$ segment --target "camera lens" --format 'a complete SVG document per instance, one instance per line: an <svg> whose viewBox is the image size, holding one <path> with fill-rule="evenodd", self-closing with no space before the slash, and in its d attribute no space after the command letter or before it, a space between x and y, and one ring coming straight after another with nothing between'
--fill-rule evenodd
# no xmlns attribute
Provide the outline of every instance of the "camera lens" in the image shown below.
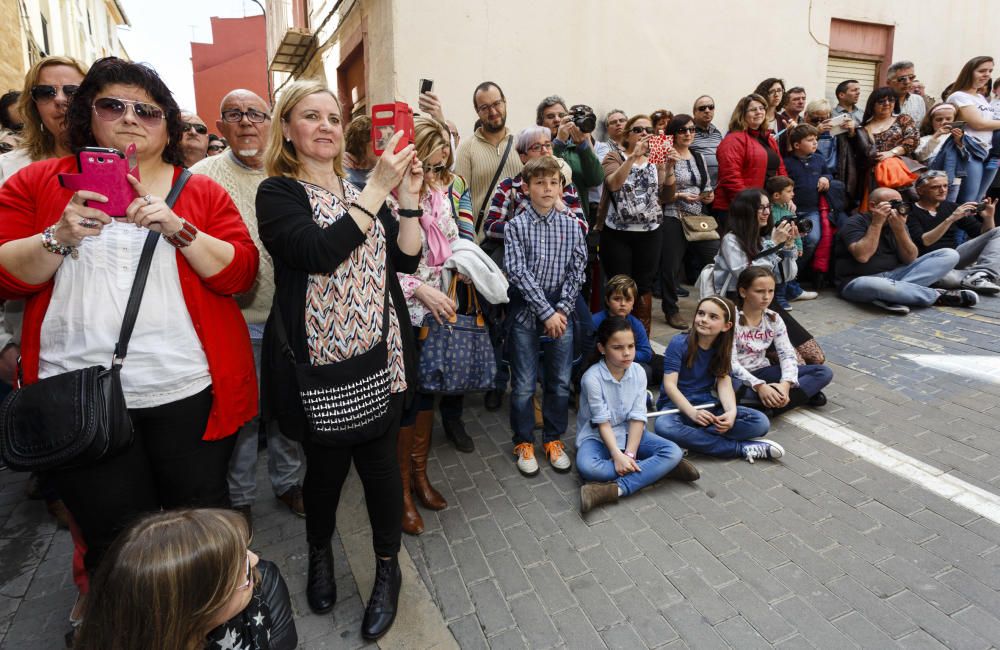
<svg viewBox="0 0 1000 650"><path fill-rule="evenodd" d="M794 222L798 230L801 235L806 235L810 233L813 228L813 223L810 219L806 218L798 218Z"/></svg>

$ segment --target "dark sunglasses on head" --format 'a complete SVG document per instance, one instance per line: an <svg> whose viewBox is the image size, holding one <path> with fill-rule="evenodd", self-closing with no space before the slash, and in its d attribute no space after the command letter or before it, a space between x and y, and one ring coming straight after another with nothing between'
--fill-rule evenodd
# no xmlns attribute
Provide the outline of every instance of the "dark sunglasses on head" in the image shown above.
<svg viewBox="0 0 1000 650"><path fill-rule="evenodd" d="M424 172L427 173L441 174L447 167L444 163L432 166L424 166Z"/></svg>
<svg viewBox="0 0 1000 650"><path fill-rule="evenodd" d="M186 122L182 122L182 132L187 132L193 129L197 134L202 135L206 135L208 132L207 125Z"/></svg>
<svg viewBox="0 0 1000 650"><path fill-rule="evenodd" d="M715 104L712 104L708 105L698 106L696 110L701 111L708 111L715 110Z"/></svg>
<svg viewBox="0 0 1000 650"><path fill-rule="evenodd" d="M261 123L270 117L267 113L253 109L249 109L245 112L238 109L230 109L222 111L221 116L224 122L237 123L241 121L244 115L251 123Z"/></svg>
<svg viewBox="0 0 1000 650"><path fill-rule="evenodd" d="M123 118L129 106L138 120L148 126L152 127L158 125L165 117L164 110L153 104L108 97L102 97L94 101L93 107L98 116L105 121L112 121Z"/></svg>
<svg viewBox="0 0 1000 650"><path fill-rule="evenodd" d="M67 99L72 98L74 94L78 91L80 85L61 85L63 86L42 84L31 87L31 96L34 101L38 102L54 100L58 95L60 88Z"/></svg>
<svg viewBox="0 0 1000 650"><path fill-rule="evenodd" d="M0 153L6 153L12 151L14 147L12 144L4 142L0 142Z"/></svg>
<svg viewBox="0 0 1000 650"><path fill-rule="evenodd" d="M638 134L646 133L647 134L652 134L655 132L653 127L647 127L633 126L630 130L631 133Z"/></svg>

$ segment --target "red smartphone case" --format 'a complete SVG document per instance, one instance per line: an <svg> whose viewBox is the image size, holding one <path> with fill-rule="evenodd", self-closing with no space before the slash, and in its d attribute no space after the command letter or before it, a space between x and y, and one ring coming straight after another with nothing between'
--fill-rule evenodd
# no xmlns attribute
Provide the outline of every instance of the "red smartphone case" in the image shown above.
<svg viewBox="0 0 1000 650"><path fill-rule="evenodd" d="M381 156L390 138L398 131L402 131L403 135L396 147L395 153L399 152L413 141L414 122L412 109L404 102L396 102L392 104L380 104L372 107L372 125L371 136L373 151L377 156Z"/></svg>
<svg viewBox="0 0 1000 650"><path fill-rule="evenodd" d="M673 146L673 135L654 135L649 139L650 150L648 158L650 163L657 164L665 162L669 148Z"/></svg>
<svg viewBox="0 0 1000 650"><path fill-rule="evenodd" d="M114 149L96 148L87 147L80 151L77 155L79 174L59 173L60 184L65 188L75 191L83 190L95 192L107 196L108 202L86 201L87 207L96 208L115 218L124 218L126 209L137 195L126 177L129 173L139 181L139 174L135 144L130 144L125 153Z"/></svg>

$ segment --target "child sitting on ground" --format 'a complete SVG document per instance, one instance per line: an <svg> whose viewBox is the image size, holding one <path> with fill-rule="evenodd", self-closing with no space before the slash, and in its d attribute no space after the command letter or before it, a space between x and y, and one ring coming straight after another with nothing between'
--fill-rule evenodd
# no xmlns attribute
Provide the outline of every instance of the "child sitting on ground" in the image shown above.
<svg viewBox="0 0 1000 650"><path fill-rule="evenodd" d="M592 364L583 375L577 421L577 467L582 479L587 482L581 488L581 514L598 505L614 502L654 483L665 476L685 481L694 481L701 476L693 464L683 458L683 452L676 444L646 431L646 393L644 372L633 362L637 354L634 324L614 314L603 320L597 329L597 351L592 357Z"/></svg>
<svg viewBox="0 0 1000 650"><path fill-rule="evenodd" d="M774 295L775 279L771 271L763 267L749 267L739 275L737 287L742 305L737 318L734 353L737 363L733 364L733 377L737 387L749 386L759 400L755 403L779 413L804 405L823 406L827 401L822 389L832 381L832 371L828 366L819 364L798 365L795 350L789 340L784 322L779 315L768 309ZM773 343L780 365L773 365L765 354Z"/></svg>
<svg viewBox="0 0 1000 650"><path fill-rule="evenodd" d="M532 400L539 375L539 352L544 351L541 372L543 388L542 412L543 426L543 447L552 469L568 473L572 464L560 438L568 426L569 389L574 353L574 339L579 333L574 317L588 256L585 234L570 211L555 205L562 193L561 168L554 157L544 156L529 161L522 170L522 177L528 188L529 199L505 228L504 264L510 281L507 342L512 379L510 418L518 470L525 476L534 476L540 470L534 456L534 434L535 414Z"/></svg>
<svg viewBox="0 0 1000 650"><path fill-rule="evenodd" d="M658 386L662 378L662 356L654 354L644 327L640 321L631 313L637 296L637 285L631 277L620 273L608 280L605 290L605 309L592 315L592 321L595 331L606 318L614 316L624 318L631 325L635 338L635 361L645 373L647 386Z"/></svg>
<svg viewBox="0 0 1000 650"><path fill-rule="evenodd" d="M744 458L751 463L756 459L778 459L784 454L783 448L776 442L754 439L764 436L769 428L769 419L760 412L737 404L730 373L736 363L732 355L736 307L730 300L717 296L709 296L699 301L690 332L674 335L664 355L664 377L662 390L657 406L657 410L678 409L678 413L661 415L657 418L654 429L656 434L674 442L685 449L723 458ZM713 386L718 394L718 404L712 393ZM695 406L713 404L708 408L700 409Z"/></svg>

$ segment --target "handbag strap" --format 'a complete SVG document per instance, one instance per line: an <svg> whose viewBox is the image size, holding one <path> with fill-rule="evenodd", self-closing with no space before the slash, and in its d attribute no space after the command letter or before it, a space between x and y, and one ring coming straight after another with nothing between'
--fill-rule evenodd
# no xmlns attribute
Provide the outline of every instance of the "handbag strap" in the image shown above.
<svg viewBox="0 0 1000 650"><path fill-rule="evenodd" d="M692 152L700 178L700 190L703 194L709 181L706 164L700 153L696 152Z"/></svg>
<svg viewBox="0 0 1000 650"><path fill-rule="evenodd" d="M478 233L485 217L486 207L492 198L494 190L502 172L511 150L513 142L513 135L507 136L507 144L504 152L501 158L492 180L489 185L485 198L481 206L477 216L476 227L476 232Z"/></svg>
<svg viewBox="0 0 1000 650"><path fill-rule="evenodd" d="M128 345L138 313L152 260L161 233L151 230L146 238L130 293L117 343L115 349L112 365L121 365L127 354ZM165 200L168 207L172 208L184 186L192 175L188 170L184 169L174 184Z"/></svg>

